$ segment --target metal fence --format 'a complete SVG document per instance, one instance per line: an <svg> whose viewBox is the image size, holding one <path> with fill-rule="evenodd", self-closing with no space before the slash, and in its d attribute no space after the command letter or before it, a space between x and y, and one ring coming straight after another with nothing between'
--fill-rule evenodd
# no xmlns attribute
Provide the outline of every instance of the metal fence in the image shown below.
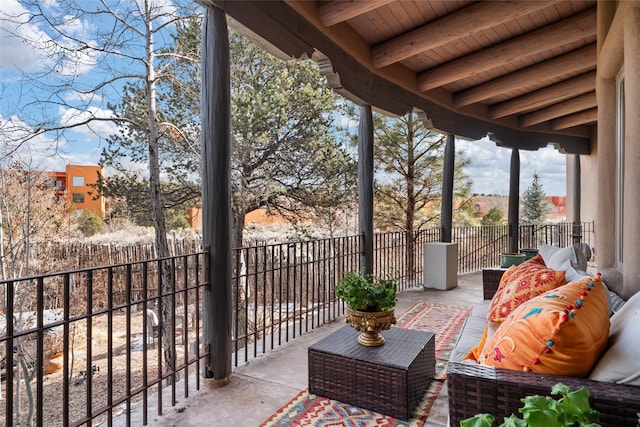
<svg viewBox="0 0 640 427"><path fill-rule="evenodd" d="M149 394L154 392L154 402L161 414L163 405L163 388L169 388L171 405L176 405L176 389L179 379L187 397L193 380L199 389L199 361L206 356L200 347L201 325L200 316L203 283L200 279L203 259L202 253L15 279L0 282L0 291L4 297L0 322L1 396L4 401L0 413L5 425L68 426L89 425L105 422L110 425L113 417L122 412L129 426L132 406L139 402L142 413L142 423L147 424ZM168 273L165 277L157 272L164 270Z"/></svg>
<svg viewBox="0 0 640 427"><path fill-rule="evenodd" d="M163 408L163 390L169 390L171 406L175 405L178 390L187 398L191 389L200 387L200 361L207 356L201 344L201 317L203 290L202 269L206 267L204 252L192 254L43 275L0 282L3 297L0 309L0 398L5 399L0 415L7 426L31 423L38 426L110 424L120 413L127 425L132 425L132 407L142 413L139 423L147 425L150 402L161 415ZM237 366L310 330L334 320L343 313L344 305L335 297L334 286L346 271L360 271L360 235L339 238L246 247L234 249L232 328L233 365ZM440 229L376 233L374 244L374 275L398 277L400 291L422 283L424 244L439 241ZM499 265L499 254L507 249L508 228L504 226L458 227L453 230L453 242L458 244L458 272L463 273ZM575 231L569 223L550 226L520 228L521 247L536 247L542 243L564 246L571 244ZM593 245L593 223L582 225L582 241Z"/></svg>
<svg viewBox="0 0 640 427"><path fill-rule="evenodd" d="M247 247L234 250L235 268L233 279L234 301L233 331L234 367L314 328L333 321L343 313L344 307L335 297L334 286L346 271L360 271L360 235L336 238ZM425 243L439 242L440 229L421 230L378 233L374 235L373 271L375 275L398 277L400 291L422 284L424 248ZM452 234L452 241L458 244L458 273L478 271L486 267L494 267L500 264L499 255L508 249L508 226L485 226L481 227L455 227ZM571 244L571 224L520 226L519 239L522 247L537 247L542 243L567 246ZM591 244L593 237L593 223L586 223L582 226L585 242Z"/></svg>
<svg viewBox="0 0 640 427"><path fill-rule="evenodd" d="M499 253L508 251L509 241L509 229L507 225L498 226L454 227L452 231L452 242L458 244L458 273L464 273L478 271L484 268L500 265ZM595 242L594 222L584 222L577 228L571 223L563 223L539 225L520 225L518 236L519 248L526 249L530 248L535 249L544 244L560 247L570 246L576 240L587 244L592 248Z"/></svg>

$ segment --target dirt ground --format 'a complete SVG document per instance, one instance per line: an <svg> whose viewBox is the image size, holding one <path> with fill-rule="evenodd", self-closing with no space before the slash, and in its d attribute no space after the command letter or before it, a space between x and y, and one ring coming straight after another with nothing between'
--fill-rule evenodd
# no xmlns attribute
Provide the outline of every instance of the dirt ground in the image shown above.
<svg viewBox="0 0 640 427"><path fill-rule="evenodd" d="M143 352L143 315L141 311L131 313L128 326L126 312L113 314L111 329L107 314L94 316L91 327L91 360L87 363L88 349L87 343L88 329L86 320L73 322L70 331L70 388L69 415L71 422L78 421L87 415L87 399L91 396L93 413L109 405L109 385L112 389L111 396L112 401L117 401L127 394L127 390L143 389L144 383L144 372L147 372L147 384L152 383L161 375L158 371L158 361L159 351L158 340L148 336L147 350ZM44 426L63 426L63 373L62 369L43 377L43 409ZM29 409L28 394L22 380L20 409L14 400L14 414L21 413L21 421L26 424L27 414ZM180 325L177 330L177 364L184 362L184 348ZM113 363L109 370L109 334L112 338L111 349ZM127 330L131 335L130 352L127 351ZM32 382L34 398L37 398L36 378ZM0 405L0 419L4 419L5 405ZM92 372L90 390L87 376L82 372ZM94 425L106 420L106 414L96 419ZM114 411L114 415L123 410L124 402ZM132 402L142 400L142 392ZM155 393L158 389L155 385L149 393ZM2 396L4 399L5 384L2 384ZM13 423L18 424L16 414ZM186 342L191 341L192 347L194 342L192 338ZM188 331L190 337L194 332Z"/></svg>

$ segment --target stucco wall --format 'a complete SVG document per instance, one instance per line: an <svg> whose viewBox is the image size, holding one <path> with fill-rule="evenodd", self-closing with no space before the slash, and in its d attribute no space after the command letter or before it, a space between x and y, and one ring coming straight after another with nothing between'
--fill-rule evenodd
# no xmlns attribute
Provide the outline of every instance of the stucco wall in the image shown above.
<svg viewBox="0 0 640 427"><path fill-rule="evenodd" d="M623 256L622 275L610 274L618 280L607 283L626 298L640 290L640 214L640 168L638 162L640 158L640 114L640 2L632 1L609 2L598 1L598 67L596 89L598 108L597 186L596 230L597 242L596 248L598 267L603 273L606 282L609 272L614 273L617 268L615 255L616 241L615 225L616 161L616 136L617 128L616 105L616 81L623 69L625 82L625 164L624 187ZM583 180L583 189L588 185ZM583 177L586 169L583 164Z"/></svg>

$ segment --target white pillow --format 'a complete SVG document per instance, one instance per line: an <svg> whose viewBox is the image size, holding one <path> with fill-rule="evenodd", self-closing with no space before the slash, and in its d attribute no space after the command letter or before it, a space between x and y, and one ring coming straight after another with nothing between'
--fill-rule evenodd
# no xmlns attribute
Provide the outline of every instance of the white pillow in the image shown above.
<svg viewBox="0 0 640 427"><path fill-rule="evenodd" d="M563 265L568 259L572 267L577 270L586 271L586 257L580 251L580 255L578 255L579 250L573 246L563 248L559 248L544 244L539 248L539 252L543 259L547 267L557 270L563 270Z"/></svg>
<svg viewBox="0 0 640 427"><path fill-rule="evenodd" d="M640 293L637 293L629 299L619 311L611 317L611 321L608 348L594 368L589 378L593 380L621 384L640 386L640 350L640 314Z"/></svg>
<svg viewBox="0 0 640 427"><path fill-rule="evenodd" d="M585 277L590 277L590 275L585 272L578 271L571 265L571 261L568 259L560 266L559 270L564 270L566 271L565 275L565 279L567 283L575 281L579 281ZM548 267L551 268L553 267Z"/></svg>

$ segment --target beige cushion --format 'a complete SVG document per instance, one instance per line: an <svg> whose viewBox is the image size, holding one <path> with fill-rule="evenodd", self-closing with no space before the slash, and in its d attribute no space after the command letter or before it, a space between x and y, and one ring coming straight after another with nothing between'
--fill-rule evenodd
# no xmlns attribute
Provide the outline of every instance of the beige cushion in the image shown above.
<svg viewBox="0 0 640 427"><path fill-rule="evenodd" d="M640 326L640 292L636 294L628 300L620 310L611 317L611 325L607 350L595 366L589 378L598 381L640 386Z"/></svg>
<svg viewBox="0 0 640 427"><path fill-rule="evenodd" d="M458 362L463 360L472 348L478 344L484 332L484 330L487 324L487 313L490 301L491 300L485 300L474 307L465 322L461 330L461 333L450 356L450 360Z"/></svg>

